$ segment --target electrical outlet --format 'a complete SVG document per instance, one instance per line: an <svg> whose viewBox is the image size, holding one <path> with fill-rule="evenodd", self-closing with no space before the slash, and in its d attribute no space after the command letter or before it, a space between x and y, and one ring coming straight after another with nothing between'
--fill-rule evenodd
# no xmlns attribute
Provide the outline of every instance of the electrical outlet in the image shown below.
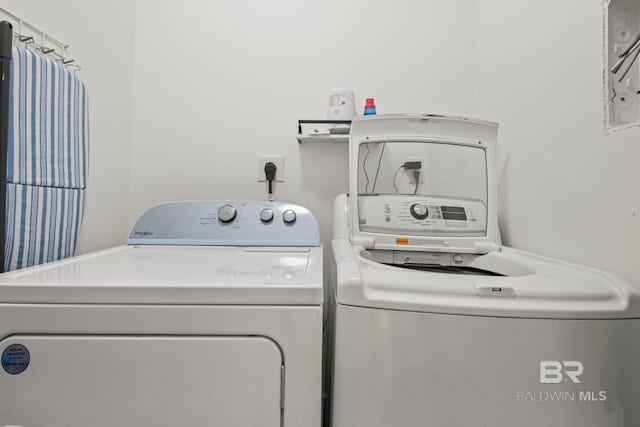
<svg viewBox="0 0 640 427"><path fill-rule="evenodd" d="M276 168L275 182L284 182L284 155L258 155L258 182L266 182L265 170L264 169L266 163L271 162L275 164L277 169Z"/></svg>
<svg viewBox="0 0 640 427"><path fill-rule="evenodd" d="M424 169L425 164L424 162L424 158L420 157L408 157L406 161L407 162L420 162L421 164L421 168Z"/></svg>
<svg viewBox="0 0 640 427"><path fill-rule="evenodd" d="M405 162L420 162L422 168L418 169L420 173L420 177L418 183L423 185L425 182L425 167L424 158L420 157L408 157ZM410 184L415 185L415 176L413 170L404 170L405 174L408 176L408 180Z"/></svg>

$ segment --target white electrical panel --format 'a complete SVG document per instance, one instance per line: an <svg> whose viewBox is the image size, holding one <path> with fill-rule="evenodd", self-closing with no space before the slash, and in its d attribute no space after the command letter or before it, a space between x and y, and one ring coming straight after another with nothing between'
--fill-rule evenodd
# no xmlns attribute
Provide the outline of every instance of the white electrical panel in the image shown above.
<svg viewBox="0 0 640 427"><path fill-rule="evenodd" d="M640 125L640 0L604 0L604 55L605 113L606 131L612 131Z"/></svg>

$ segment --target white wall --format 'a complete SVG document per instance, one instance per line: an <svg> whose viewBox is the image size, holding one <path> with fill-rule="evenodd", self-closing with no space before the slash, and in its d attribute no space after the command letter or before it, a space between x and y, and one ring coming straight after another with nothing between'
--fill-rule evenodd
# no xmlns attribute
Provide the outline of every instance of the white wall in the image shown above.
<svg viewBox="0 0 640 427"><path fill-rule="evenodd" d="M135 44L131 221L147 206L172 199L266 198L265 185L257 182L258 154L281 154L285 156L285 182L276 187L276 199L300 203L312 209L320 219L324 241L329 242L333 197L347 190L347 144L299 145L295 139L298 118L325 118L329 90L338 86L355 89L359 111L366 96L375 96L379 112L422 111L468 113L472 106L472 1L428 2L405 0L391 2L334 0L318 2L291 0L255 1L137 0L135 14Z"/></svg>
<svg viewBox="0 0 640 427"><path fill-rule="evenodd" d="M539 1L477 0L475 28L475 114L502 122L499 149L501 169L501 206L502 228L508 244L536 252L614 271L635 282L640 282L640 268L638 244L640 240L640 168L640 129L631 129L609 136L603 136L601 94L601 57L602 35L601 0L545 0Z"/></svg>
<svg viewBox="0 0 640 427"><path fill-rule="evenodd" d="M637 282L640 278L635 242L640 238L640 191L634 191L639 179L640 129L633 129L607 136L602 134L601 89L601 0L517 2L505 0L414 1L376 2L371 0L310 2L283 0L267 2L149 0L96 2L76 0L3 0L1 4L72 44L72 51L85 68L82 74L91 92L92 139L88 205L81 241L81 253L123 242L129 224L148 206L166 200L192 198L265 198L264 185L256 182L257 154L284 154L286 182L276 187L276 198L305 204L319 215L325 240L329 237L332 197L347 188L347 153L345 145L298 145L294 139L298 118L323 118L329 88L353 87L361 106L364 96L375 96L380 112L408 111L468 114L500 121L501 222L506 241L516 247L611 270Z"/></svg>
<svg viewBox="0 0 640 427"><path fill-rule="evenodd" d="M129 224L130 167L131 151L131 125L133 37L133 3L129 0L111 0L107 2L76 0L1 0L0 5L17 15L71 45L70 53L84 69L80 75L85 82L89 91L90 123L90 165L85 218L80 237L78 253L83 253L123 243Z"/></svg>

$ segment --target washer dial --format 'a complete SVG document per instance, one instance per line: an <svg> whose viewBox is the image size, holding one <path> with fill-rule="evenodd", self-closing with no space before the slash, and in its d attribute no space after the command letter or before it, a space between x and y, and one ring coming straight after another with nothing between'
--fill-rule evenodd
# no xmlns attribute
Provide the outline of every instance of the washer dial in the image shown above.
<svg viewBox="0 0 640 427"><path fill-rule="evenodd" d="M288 209L283 212L283 221L288 224L293 224L296 220L296 215L295 211L291 209Z"/></svg>
<svg viewBox="0 0 640 427"><path fill-rule="evenodd" d="M427 208L424 204L418 203L414 203L410 208L410 212L412 216L416 219L422 220L427 218L429 216L429 212Z"/></svg>
<svg viewBox="0 0 640 427"><path fill-rule="evenodd" d="M230 204L226 204L219 208L217 215L218 220L223 223L230 223L236 218L237 212L236 208Z"/></svg>
<svg viewBox="0 0 640 427"><path fill-rule="evenodd" d="M266 208L261 210L260 215L260 220L264 223L270 223L273 219L274 217L273 210L269 208Z"/></svg>

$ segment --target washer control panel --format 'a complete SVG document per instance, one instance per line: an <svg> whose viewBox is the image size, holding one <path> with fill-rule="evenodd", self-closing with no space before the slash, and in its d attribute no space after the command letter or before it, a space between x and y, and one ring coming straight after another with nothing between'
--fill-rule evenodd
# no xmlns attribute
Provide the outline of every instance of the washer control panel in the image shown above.
<svg viewBox="0 0 640 427"><path fill-rule="evenodd" d="M483 202L475 200L462 200L399 195L392 197L387 196L383 197L373 195L359 198L360 222L360 227L362 231L393 234L404 233L429 236L484 236L486 232L486 206Z"/></svg>
<svg viewBox="0 0 640 427"><path fill-rule="evenodd" d="M186 201L165 203L149 209L138 219L129 236L128 244L137 245L209 245L232 246L320 246L320 239L318 225L314 215L306 208L296 205L286 203L255 201Z"/></svg>

